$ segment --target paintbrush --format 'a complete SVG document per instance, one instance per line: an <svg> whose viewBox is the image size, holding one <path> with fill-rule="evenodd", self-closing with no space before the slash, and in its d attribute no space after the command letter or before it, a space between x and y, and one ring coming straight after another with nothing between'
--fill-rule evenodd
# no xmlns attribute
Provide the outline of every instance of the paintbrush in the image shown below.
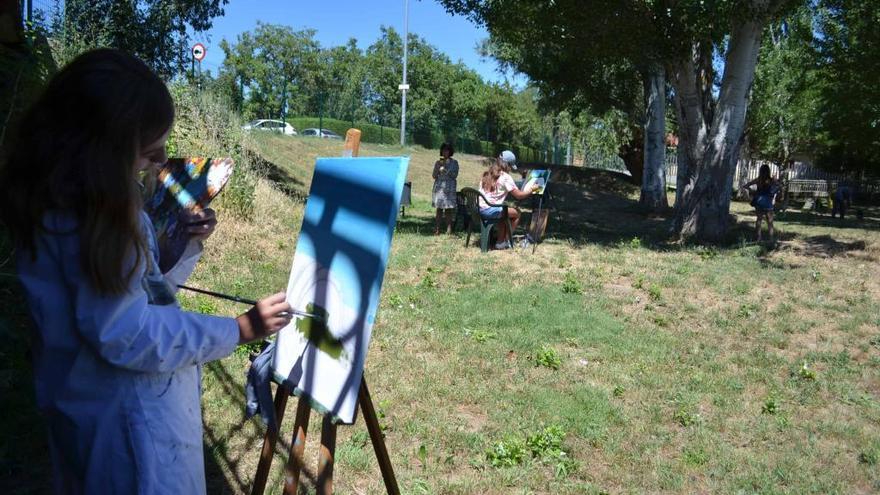
<svg viewBox="0 0 880 495"><path fill-rule="evenodd" d="M207 290L192 287L180 284L178 284L178 288L215 297L245 304L252 305L256 305L257 301L237 296L224 294ZM296 315L321 321L325 320L322 316L315 314L293 309L291 311L278 313L278 316Z"/></svg>

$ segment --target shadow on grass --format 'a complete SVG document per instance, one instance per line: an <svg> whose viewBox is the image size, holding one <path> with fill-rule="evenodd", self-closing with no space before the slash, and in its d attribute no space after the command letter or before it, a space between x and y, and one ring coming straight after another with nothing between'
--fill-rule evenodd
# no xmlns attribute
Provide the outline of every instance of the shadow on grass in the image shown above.
<svg viewBox="0 0 880 495"><path fill-rule="evenodd" d="M638 188L617 174L595 171L578 177L575 182L551 182L552 200L546 238L576 246L586 244L596 244L608 246L637 246L659 251L681 250L683 246L672 236L673 210L668 208L658 213L648 211L637 202ZM865 241L848 242L836 241L830 234L810 235L779 228L777 223L783 223L833 228L862 229L880 229L880 207L860 207L863 211L863 220L857 220L853 209L847 219L833 219L818 213L790 210L776 216L777 232L780 243L776 246L763 245L762 249L768 252L778 249L796 250L801 255L816 257L829 257L866 249ZM754 244L754 217L740 216L731 223L724 241L711 247L721 250L737 249ZM525 210L519 229L529 224L530 212Z"/></svg>
<svg viewBox="0 0 880 495"><path fill-rule="evenodd" d="M205 447L207 493L250 493L252 478L242 479L239 473L240 457L231 455L226 443L232 438L244 435L243 430L249 420L242 417L241 422L227 430L221 428L217 432L203 419ZM240 386L222 361L209 362L205 367L216 376L216 383L222 387L225 397L231 400L237 410L244 413L246 401L244 388ZM280 434L273 450L273 466L277 468L280 463L286 462L291 443L292 437ZM247 435L242 446L236 448L236 452L251 452L257 447L262 448L265 429L261 429L261 435ZM314 486L316 482L314 474L303 468L301 480L308 481ZM295 402L289 401L284 417L291 425L293 420L290 410L295 407ZM271 476L267 485L267 492L272 493L273 483ZM257 459L260 454L255 452ZM205 413L203 407L203 418Z"/></svg>
<svg viewBox="0 0 880 495"><path fill-rule="evenodd" d="M564 183L553 183L551 189L552 194L550 214L546 237L562 240L576 245L587 243L593 244L614 245L633 242L635 238L643 246L666 250L672 243L671 231L672 217L671 208L659 213L650 213L630 197L632 192L604 186L601 179L596 186L586 187L580 184ZM529 220L526 215L523 225Z"/></svg>
<svg viewBox="0 0 880 495"><path fill-rule="evenodd" d="M781 222L809 226L846 229L857 229L880 230L880 208L867 206L865 207L859 206L849 210L845 218L833 218L828 214L810 211L796 210L787 210L776 215L776 219ZM858 210L863 211L863 219L858 219L856 215Z"/></svg>
<svg viewBox="0 0 880 495"><path fill-rule="evenodd" d="M396 232L422 235L427 236L432 236L434 229L434 216L416 215L409 211L406 215L398 215L396 228Z"/></svg>
<svg viewBox="0 0 880 495"><path fill-rule="evenodd" d="M300 203L304 203L308 196L308 191L303 181L290 175L284 168L266 159L256 152L252 152L251 157L257 169L265 172L266 179L270 181L282 192L296 202Z"/></svg>

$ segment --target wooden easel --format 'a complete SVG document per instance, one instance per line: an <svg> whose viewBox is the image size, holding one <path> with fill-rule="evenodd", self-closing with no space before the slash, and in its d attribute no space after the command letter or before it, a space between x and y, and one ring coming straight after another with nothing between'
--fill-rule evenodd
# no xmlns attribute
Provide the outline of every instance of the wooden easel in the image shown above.
<svg viewBox="0 0 880 495"><path fill-rule="evenodd" d="M358 403L362 412L386 488L388 495L399 495L400 493L367 385L362 375L358 396ZM285 470L283 494L288 495L296 495L299 487L299 478L304 466L303 457L311 410L307 399L299 397L297 405L293 437ZM274 400L276 423L275 427L270 425L264 437L262 450L252 490L252 495L263 495L274 455L274 451L288 399L292 392L287 386L279 383ZM337 426L329 415L325 415L322 422L321 441L318 462L318 472L316 476L309 476L315 484L318 495L331 495L333 491L332 482L336 441ZM361 132L356 129L349 129L346 135L343 156L358 157Z"/></svg>
<svg viewBox="0 0 880 495"><path fill-rule="evenodd" d="M362 377L358 397L358 403L362 412L386 488L388 495L399 495L400 493L365 379ZM299 397L297 405L294 431L285 472L283 494L294 495L298 492L300 475L304 465L303 458L311 409L306 398ZM276 391L274 403L277 428L269 427L264 438L260 460L254 480L252 495L262 495L265 489L287 401L292 392L286 385L279 385ZM335 452L337 426L328 414L323 417L317 475L312 476L318 495L331 495L333 491L332 480Z"/></svg>

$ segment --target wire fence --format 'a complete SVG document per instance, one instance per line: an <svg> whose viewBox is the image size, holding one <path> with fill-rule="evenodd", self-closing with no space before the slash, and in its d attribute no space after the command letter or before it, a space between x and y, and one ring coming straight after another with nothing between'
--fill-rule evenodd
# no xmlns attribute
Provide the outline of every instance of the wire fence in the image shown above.
<svg viewBox="0 0 880 495"><path fill-rule="evenodd" d="M457 152L488 156L497 156L502 150L512 150L521 162L547 162L573 164L567 158L566 150L558 138L545 137L543 146L538 147L519 144L513 144L498 140L486 139L482 136L475 136L473 132L466 131L466 122L451 127L457 130L447 131L437 127L420 127L414 122L407 122L405 142L410 145L420 145L429 149L438 149L442 143L451 143ZM342 136L350 128L358 128L361 132L362 142L395 145L400 145L400 135L399 120L389 119L381 119L380 123L351 118L346 116L338 117L332 113L322 115L313 115L289 117L283 119L299 130L310 128L324 128Z"/></svg>

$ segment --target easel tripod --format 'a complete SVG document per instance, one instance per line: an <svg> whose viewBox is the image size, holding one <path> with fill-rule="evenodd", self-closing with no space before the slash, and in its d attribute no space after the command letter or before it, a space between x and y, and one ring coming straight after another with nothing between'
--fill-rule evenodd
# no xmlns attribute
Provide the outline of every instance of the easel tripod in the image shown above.
<svg viewBox="0 0 880 495"><path fill-rule="evenodd" d="M361 379L358 400L378 462L388 494L396 495L400 493L365 379ZM297 404L294 431L284 478L284 495L295 495L298 491L300 474L304 465L303 458L311 409L307 399L300 397ZM254 480L252 495L260 495L264 493L273 457L274 451L288 399L292 392L286 385L278 385L275 396L274 403L277 427L269 427L264 438L260 460ZM321 434L321 443L318 461L318 470L315 480L317 494L332 495L332 479L335 453L337 424L333 422L329 415L324 415Z"/></svg>

